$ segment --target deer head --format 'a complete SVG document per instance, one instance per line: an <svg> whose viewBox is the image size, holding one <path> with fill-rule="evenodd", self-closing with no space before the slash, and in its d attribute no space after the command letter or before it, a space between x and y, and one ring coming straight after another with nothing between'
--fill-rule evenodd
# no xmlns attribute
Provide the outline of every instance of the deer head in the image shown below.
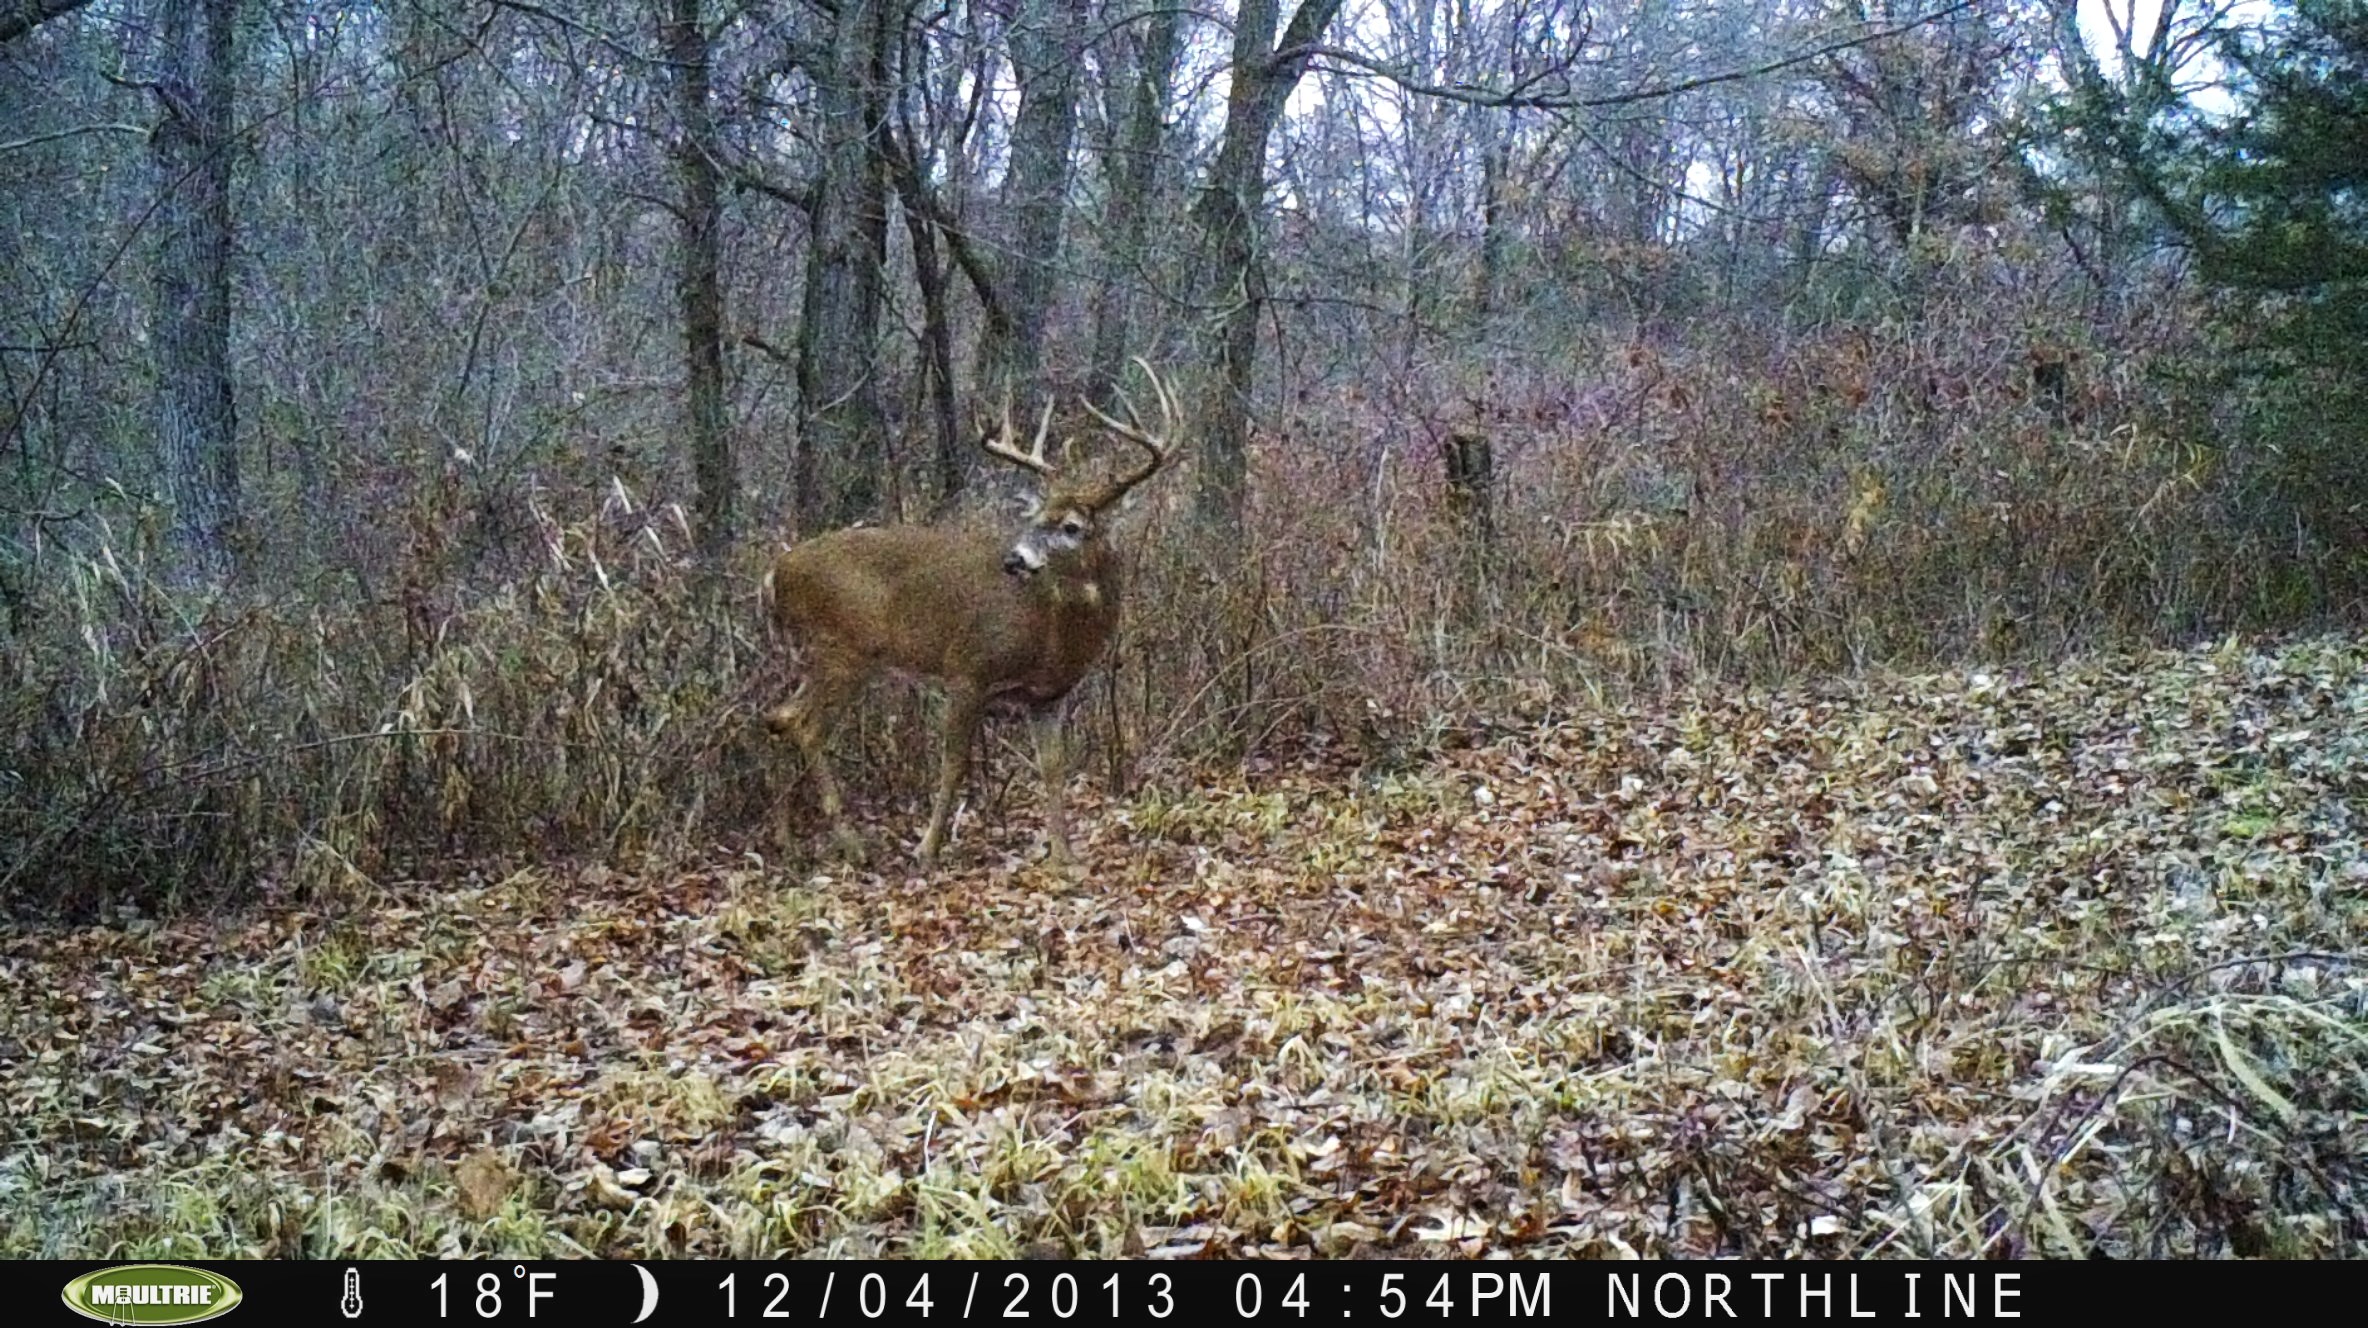
<svg viewBox="0 0 2368 1328"><path fill-rule="evenodd" d="M891 669L937 680L948 697L940 778L920 853L926 864L939 850L977 726L991 703L1017 703L1031 715L1045 787L1049 849L1056 866L1072 864L1061 796L1066 766L1059 729L1060 704L1101 656L1116 625L1121 587L1103 528L1122 498L1170 460L1179 418L1173 396L1148 365L1137 359L1159 403L1161 428L1150 430L1129 403L1126 423L1085 405L1104 430L1143 453L1139 463L1105 479L1074 472L1046 456L1052 407L1045 407L1026 452L1018 449L1008 398L996 423L980 431L983 450L1036 474L1041 491L1018 531L1006 536L945 526L858 528L824 535L781 554L772 573L773 614L805 658L807 678L793 699L769 713L768 724L798 741L842 849L860 854L822 750L830 728L872 675Z"/></svg>
<svg viewBox="0 0 2368 1328"><path fill-rule="evenodd" d="M1017 435L1012 426L1011 401L1006 394L998 427L981 436L984 451L1037 474L1043 488L1003 562L1006 573L1031 578L1059 566L1073 566L1084 552L1098 540L1104 515L1119 504L1130 490L1166 465L1172 445L1147 429L1130 404L1126 407L1130 420L1122 424L1082 399L1079 403L1115 437L1133 444L1146 454L1140 465L1113 477L1091 480L1068 476L1064 467L1046 458L1045 446L1052 417L1052 403L1047 401L1028 451L1023 453L1008 441ZM1177 413L1173 398L1149 366L1138 359L1157 399L1167 438L1173 438Z"/></svg>

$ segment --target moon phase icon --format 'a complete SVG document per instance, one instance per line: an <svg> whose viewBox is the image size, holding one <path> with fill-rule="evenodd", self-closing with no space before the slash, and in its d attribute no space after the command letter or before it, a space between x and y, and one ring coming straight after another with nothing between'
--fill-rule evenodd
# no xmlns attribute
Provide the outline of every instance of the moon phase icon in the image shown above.
<svg viewBox="0 0 2368 1328"><path fill-rule="evenodd" d="M640 1314L632 1321L637 1324L649 1319L657 1306L659 1299L659 1286L654 1276L645 1266L634 1262L633 1267L640 1279L642 1294L642 1304Z"/></svg>

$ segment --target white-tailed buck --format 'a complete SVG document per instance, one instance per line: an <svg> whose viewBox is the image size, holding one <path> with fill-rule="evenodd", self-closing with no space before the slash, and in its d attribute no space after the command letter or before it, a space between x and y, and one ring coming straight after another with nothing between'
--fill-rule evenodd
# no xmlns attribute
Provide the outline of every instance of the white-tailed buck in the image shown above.
<svg viewBox="0 0 2368 1328"><path fill-rule="evenodd" d="M1154 434L1129 405L1125 424L1085 404L1108 433L1141 449L1142 463L1108 479L1070 474L1044 453L1052 409L1048 402L1028 452L1016 448L1008 397L997 425L981 431L985 451L1037 474L1041 494L1015 534L934 525L852 528L823 535L781 554L771 573L772 613L805 662L803 687L766 717L771 730L794 738L820 790L823 809L843 853L861 853L823 749L839 716L874 676L889 671L935 679L945 691L942 764L919 856L925 865L935 861L980 721L990 704L1015 703L1029 712L1043 784L1050 860L1063 870L1073 865L1065 817L1066 756L1060 728L1060 703L1102 655L1117 624L1121 593L1119 564L1105 540L1105 522L1123 496L1169 461L1179 421L1175 400L1148 365L1138 360L1158 401L1162 424Z"/></svg>

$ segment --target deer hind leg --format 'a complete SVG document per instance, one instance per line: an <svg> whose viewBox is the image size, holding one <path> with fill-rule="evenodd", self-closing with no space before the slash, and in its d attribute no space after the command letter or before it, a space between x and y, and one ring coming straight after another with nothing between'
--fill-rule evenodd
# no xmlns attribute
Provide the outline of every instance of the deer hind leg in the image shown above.
<svg viewBox="0 0 2368 1328"><path fill-rule="evenodd" d="M859 862L863 856L861 842L846 819L842 792L826 757L825 746L837 718L862 684L862 675L843 661L817 652L807 681L789 701L767 713L766 724L773 732L793 738L818 788L823 811L840 854Z"/></svg>
<svg viewBox="0 0 2368 1328"><path fill-rule="evenodd" d="M940 772L931 815L920 845L919 856L924 866L933 865L943 843L954 800L967 769L969 751L983 711L983 698L967 688L948 688Z"/></svg>
<svg viewBox="0 0 2368 1328"><path fill-rule="evenodd" d="M1043 787L1044 812L1048 843L1048 865L1065 874L1075 874L1079 866L1068 842L1065 793L1067 781L1067 751L1060 706L1043 707L1031 713L1030 720Z"/></svg>

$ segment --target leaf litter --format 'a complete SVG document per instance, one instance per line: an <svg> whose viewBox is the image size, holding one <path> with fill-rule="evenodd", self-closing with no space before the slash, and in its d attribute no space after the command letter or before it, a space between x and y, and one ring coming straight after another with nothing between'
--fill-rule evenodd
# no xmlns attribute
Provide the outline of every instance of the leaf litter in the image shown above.
<svg viewBox="0 0 2368 1328"><path fill-rule="evenodd" d="M1081 805L1082 882L1031 865L1032 807L973 818L941 872L793 870L747 854L658 871L604 864L422 874L351 898L271 901L242 915L14 933L0 947L0 1249L13 1256L1271 1256L2359 1256L2368 1252L2368 973L2368 649L2329 639L2093 658L2038 671L1887 676L1781 691L1725 690L1511 726L1392 770L1309 756Z"/></svg>

